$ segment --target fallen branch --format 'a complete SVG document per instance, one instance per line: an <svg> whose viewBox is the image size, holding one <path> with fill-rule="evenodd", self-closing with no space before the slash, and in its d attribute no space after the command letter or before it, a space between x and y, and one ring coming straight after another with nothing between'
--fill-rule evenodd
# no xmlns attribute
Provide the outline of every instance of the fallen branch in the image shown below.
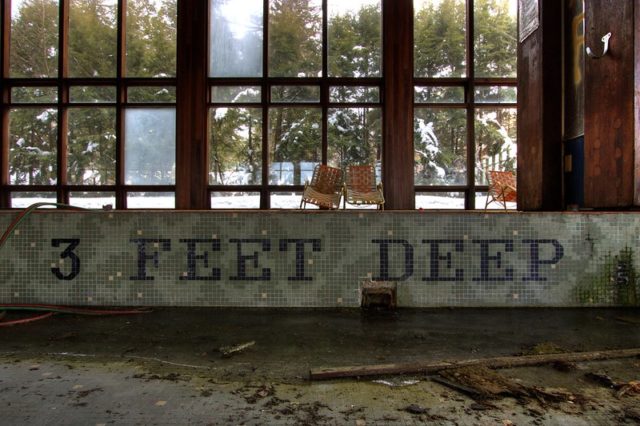
<svg viewBox="0 0 640 426"><path fill-rule="evenodd" d="M485 366L489 368L504 368L541 365L559 362L578 362L622 358L628 358L640 356L640 348L602 351L565 353L522 356L510 356L454 361L420 362L396 364L386 364L313 369L310 372L310 380L323 380L337 378L402 374L433 373L444 370L472 366Z"/></svg>
<svg viewBox="0 0 640 426"><path fill-rule="evenodd" d="M219 348L219 350L224 358L227 358L239 353L255 345L255 341L251 341L233 346L227 346Z"/></svg>

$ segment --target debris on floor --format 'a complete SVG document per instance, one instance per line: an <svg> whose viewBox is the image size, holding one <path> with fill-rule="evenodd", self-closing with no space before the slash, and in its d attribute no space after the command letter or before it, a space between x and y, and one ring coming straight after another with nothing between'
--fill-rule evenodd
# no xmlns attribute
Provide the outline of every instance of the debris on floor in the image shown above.
<svg viewBox="0 0 640 426"><path fill-rule="evenodd" d="M571 352L566 349L552 342L543 342L532 346L524 350L520 355L540 355L557 354Z"/></svg>
<svg viewBox="0 0 640 426"><path fill-rule="evenodd" d="M596 373L590 372L585 374L585 377L591 381L612 389L616 391L615 396L619 399L627 395L640 395L640 381L636 380L632 380L628 382L620 382L616 381L609 376L603 373Z"/></svg>
<svg viewBox="0 0 640 426"><path fill-rule="evenodd" d="M415 379L411 379L399 378L391 378L375 380L371 381L374 383L381 384L390 387L400 387L411 386L420 383L420 380Z"/></svg>
<svg viewBox="0 0 640 426"><path fill-rule="evenodd" d="M578 404L583 405L586 401L585 397L561 388L543 388L535 386L529 386L515 381L495 371L483 366L467 367L458 369L441 371L433 380L467 395L477 401L493 400L508 397L512 397L524 405L533 402L537 402L543 407L556 405L562 403Z"/></svg>
<svg viewBox="0 0 640 426"><path fill-rule="evenodd" d="M255 345L255 341L251 341L233 346L225 346L218 349L222 355L222 357L227 358L240 353L251 347Z"/></svg>

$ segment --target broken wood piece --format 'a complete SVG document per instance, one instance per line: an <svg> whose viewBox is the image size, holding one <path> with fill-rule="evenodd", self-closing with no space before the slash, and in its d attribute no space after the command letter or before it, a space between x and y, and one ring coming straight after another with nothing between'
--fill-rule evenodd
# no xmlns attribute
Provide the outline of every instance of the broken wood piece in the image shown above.
<svg viewBox="0 0 640 426"><path fill-rule="evenodd" d="M255 341L252 341L248 342L232 346L227 346L219 348L219 350L221 353L223 357L229 357L241 352L255 345Z"/></svg>
<svg viewBox="0 0 640 426"><path fill-rule="evenodd" d="M640 355L640 348L585 352L578 352L522 356L508 356L454 361L420 362L355 366L312 369L310 373L310 380L321 380L352 377L400 374L435 373L444 370L470 366L485 366L489 368L505 368L548 364L556 362L576 362L635 357Z"/></svg>
<svg viewBox="0 0 640 426"><path fill-rule="evenodd" d="M611 378L605 374L589 372L585 374L585 378L586 378L594 382L609 388L618 389L622 386Z"/></svg>
<svg viewBox="0 0 640 426"><path fill-rule="evenodd" d="M616 393L616 396L618 399L628 394L630 394L635 395L640 394L640 381L630 381L630 382L622 384L622 385Z"/></svg>

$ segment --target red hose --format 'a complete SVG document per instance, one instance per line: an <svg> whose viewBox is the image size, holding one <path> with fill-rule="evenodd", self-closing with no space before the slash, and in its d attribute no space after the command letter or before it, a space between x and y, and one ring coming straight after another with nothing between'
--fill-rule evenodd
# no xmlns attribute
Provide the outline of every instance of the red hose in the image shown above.
<svg viewBox="0 0 640 426"><path fill-rule="evenodd" d="M45 313L28 318L10 321L0 321L0 327L5 326L10 326L27 323L47 318L55 314L72 314L97 316L120 315L141 314L151 312L151 309L146 308L119 310L112 310L81 308L41 304L0 304L0 320L4 317L7 310L47 311Z"/></svg>
<svg viewBox="0 0 640 426"><path fill-rule="evenodd" d="M36 321L47 318L54 315L54 312L48 312L43 314L31 317L18 320L8 321L4 321L0 322L0 327L4 327L11 326L28 323Z"/></svg>
<svg viewBox="0 0 640 426"><path fill-rule="evenodd" d="M45 304L0 304L0 311L4 309L26 310L43 311L52 311L56 313L63 313L87 315L127 315L148 313L152 311L150 308L120 309L98 309L75 307Z"/></svg>

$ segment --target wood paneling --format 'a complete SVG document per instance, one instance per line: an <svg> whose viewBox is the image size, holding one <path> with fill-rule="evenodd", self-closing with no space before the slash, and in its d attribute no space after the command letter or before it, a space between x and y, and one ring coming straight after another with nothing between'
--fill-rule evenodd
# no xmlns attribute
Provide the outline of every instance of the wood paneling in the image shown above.
<svg viewBox="0 0 640 426"><path fill-rule="evenodd" d="M415 205L413 164L414 160L413 134L413 0L383 0L383 46L385 83L383 91L384 95L384 121L383 174L386 209L414 209Z"/></svg>
<svg viewBox="0 0 640 426"><path fill-rule="evenodd" d="M633 205L634 197L634 147L635 143L634 132L634 60L635 56L633 23L634 15L633 0L587 0L585 6L585 44L598 54L602 53L603 44L600 38L608 32L612 33L609 52L601 59L585 58L585 207L608 208L627 207Z"/></svg>
<svg viewBox="0 0 640 426"><path fill-rule="evenodd" d="M522 210L558 210L562 208L562 128L562 110L561 106L562 92L562 64L561 9L562 3L556 0L539 0L540 21L539 28L519 45L518 52L518 183L518 208Z"/></svg>
<svg viewBox="0 0 640 426"><path fill-rule="evenodd" d="M640 205L640 135L638 134L640 130L640 30L640 7L636 1L634 4L634 22L633 26L634 38L634 121L634 138L635 156L634 179L634 205Z"/></svg>

